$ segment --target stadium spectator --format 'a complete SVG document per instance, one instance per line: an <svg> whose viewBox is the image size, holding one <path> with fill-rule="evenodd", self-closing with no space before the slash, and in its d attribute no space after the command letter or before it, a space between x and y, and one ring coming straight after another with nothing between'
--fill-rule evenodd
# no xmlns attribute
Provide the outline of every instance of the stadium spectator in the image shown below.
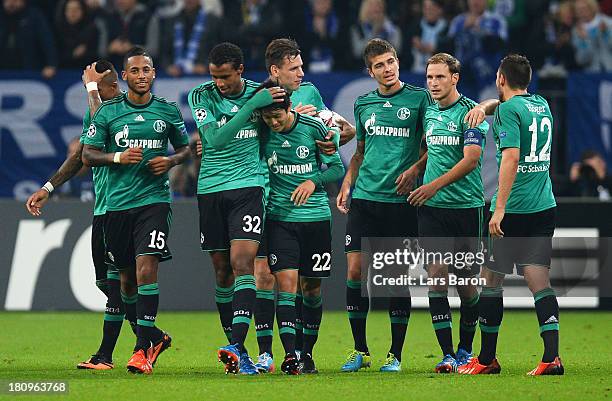
<svg viewBox="0 0 612 401"><path fill-rule="evenodd" d="M152 15L146 7L135 0L114 0L114 9L106 19L106 29L108 36L108 43L106 47L106 52L110 61L117 67L121 67L124 55L132 48L137 45L146 47L149 54L155 58L158 52L159 36L159 22L157 18L153 18Z"/></svg>
<svg viewBox="0 0 612 401"><path fill-rule="evenodd" d="M402 43L402 35L400 29L395 25L391 21L386 14L386 6L384 0L363 0L359 12L359 18L356 24L351 27L351 40L353 57L358 60L362 59L363 52L369 40L375 38L380 38L386 40L391 43L398 53L401 53Z"/></svg>
<svg viewBox="0 0 612 401"><path fill-rule="evenodd" d="M572 33L572 41L575 51L576 60L579 66L586 71L593 72L608 72L612 71L612 18L600 13L598 3L594 0L576 0L574 4L574 9L577 21Z"/></svg>
<svg viewBox="0 0 612 401"><path fill-rule="evenodd" d="M482 88L480 87L495 80L495 75L508 38L506 23L502 17L485 9L487 5L487 0L468 0L468 10L454 18L451 23L448 35L453 40L454 54L463 63L462 70L462 80L466 86ZM467 94L473 97L479 97L473 95Z"/></svg>
<svg viewBox="0 0 612 401"><path fill-rule="evenodd" d="M52 32L42 13L33 7L29 7L26 0L3 0L3 6L0 12L0 59L0 69L22 69L41 70L42 77L49 79L55 75L57 64L57 54Z"/></svg>
<svg viewBox="0 0 612 401"><path fill-rule="evenodd" d="M572 31L574 24L574 19L573 4L569 1L565 1L559 5L553 18L554 34L553 40L554 62L559 65L560 65L567 71L575 70L577 66L574 53L574 49L572 45Z"/></svg>
<svg viewBox="0 0 612 401"><path fill-rule="evenodd" d="M279 35L283 24L283 16L282 9L289 6L284 1L272 0L243 0L239 2L235 0L224 0L223 8L226 19L226 39L240 46L244 53L246 67L252 69L265 70L265 63L264 58L266 45L270 40Z"/></svg>
<svg viewBox="0 0 612 401"><path fill-rule="evenodd" d="M162 19L160 25L160 47L159 64L172 76L179 76L183 74L207 74L207 56L213 45L222 41L222 24L219 0L184 0L179 14L173 17Z"/></svg>
<svg viewBox="0 0 612 401"><path fill-rule="evenodd" d="M572 191L570 195L574 196L589 197L596 197L602 200L611 200L610 194L612 190L612 177L608 174L606 162L599 152L592 150L586 150L581 156L581 161L572 164L570 171L570 179Z"/></svg>
<svg viewBox="0 0 612 401"><path fill-rule="evenodd" d="M98 33L96 25L92 23L88 11L87 6L84 0L64 0L59 5L55 25L58 44L59 68L82 68L86 65L91 64L97 57Z"/></svg>
<svg viewBox="0 0 612 401"><path fill-rule="evenodd" d="M422 17L419 24L417 35L413 36L412 41L412 49L414 60L413 71L421 73L425 71L426 64L428 59L432 54L437 53L438 45L439 41L446 35L448 28L448 23L443 15L444 11L444 5L442 0L424 0L422 3Z"/></svg>
<svg viewBox="0 0 612 401"><path fill-rule="evenodd" d="M305 32L300 40L303 50L303 56L308 67L308 71L316 73L325 72L330 72L333 68L335 64L335 59L339 57L342 53L340 38L340 22L333 8L333 0L312 0L308 2L305 25Z"/></svg>

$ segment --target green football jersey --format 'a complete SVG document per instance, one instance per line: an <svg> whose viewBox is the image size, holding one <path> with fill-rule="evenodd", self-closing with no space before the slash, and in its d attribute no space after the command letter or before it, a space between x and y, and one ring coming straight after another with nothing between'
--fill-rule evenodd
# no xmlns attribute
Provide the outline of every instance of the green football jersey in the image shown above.
<svg viewBox="0 0 612 401"><path fill-rule="evenodd" d="M424 124L426 131L425 135L428 152L427 164L424 179L424 184L428 184L449 171L459 162L463 159L465 146L479 146L484 150L485 137L489 127L486 121L471 130L468 124L464 122L464 117L477 103L461 95L457 101L446 107L441 107L436 103L428 107L426 111ZM434 197L424 203L428 206L446 208L471 208L484 206L484 192L481 174L482 153L477 167L461 179L439 190Z"/></svg>
<svg viewBox="0 0 612 401"><path fill-rule="evenodd" d="M397 194L395 181L400 174L406 170L419 159L420 147L423 134L422 124L426 108L434 102L427 90L409 85L404 83L402 88L397 92L391 95L381 95L377 89L357 98L354 108L357 141L365 141L365 149L363 162L360 168L352 198L391 203L401 203L406 202L406 196Z"/></svg>
<svg viewBox="0 0 612 401"><path fill-rule="evenodd" d="M106 184L108 173L107 166L100 166L98 167L92 167L94 190L95 197L93 214L95 216L104 215L106 212ZM79 142L84 143L86 137L91 123L90 109L88 108L83 118L83 130Z"/></svg>
<svg viewBox="0 0 612 401"><path fill-rule="evenodd" d="M141 147L143 151L143 160L137 164L122 165L114 164L107 167L108 175L106 192L107 211L119 211L156 203L171 201L170 195L168 174L154 175L146 164L156 156L167 156L168 140L176 148L188 145L189 139L182 116L176 104L154 95L147 104L137 105L130 102L125 93L123 95L102 104L94 116L83 143L103 149L109 153L122 152L129 148Z"/></svg>
<svg viewBox="0 0 612 401"><path fill-rule="evenodd" d="M218 150L211 146L204 135L200 134L203 147L202 158L198 181L198 194L203 194L248 187L264 186L264 175L265 167L260 160L260 145L259 131L262 127L258 112L254 112L248 121L224 149ZM195 88L189 94L188 101L195 121L198 128L211 123L215 123L220 127L233 117L252 96L259 85L251 80L243 80L243 90L237 96L225 96L220 93L213 81L206 82Z"/></svg>
<svg viewBox="0 0 612 401"><path fill-rule="evenodd" d="M267 205L266 218L273 220L291 222L306 222L327 220L331 219L331 213L328 202L328 196L322 185L318 185L314 192L305 204L298 207L291 200L291 194L300 184L309 179L314 179L320 172L321 163L343 165L337 152L330 156L320 153L314 140L323 140L329 129L318 120L312 117L294 112L295 120L290 130L286 132L275 132L268 128L263 137L263 148L270 175L270 193Z"/></svg>
<svg viewBox="0 0 612 401"><path fill-rule="evenodd" d="M290 98L292 104L292 108L297 107L300 103L303 105L312 105L316 107L317 111L319 111L327 109L320 94L318 90L312 83L308 82L303 82L296 91L292 92Z"/></svg>
<svg viewBox="0 0 612 401"><path fill-rule="evenodd" d="M525 214L539 212L556 206L549 174L553 129L553 118L546 100L540 96L535 94L515 95L498 106L494 116L493 131L497 149L497 156L498 170L501 162L502 150L506 148L519 148L520 152L516 178L511 189L505 212ZM491 202L491 211L495 210L497 195L497 190Z"/></svg>

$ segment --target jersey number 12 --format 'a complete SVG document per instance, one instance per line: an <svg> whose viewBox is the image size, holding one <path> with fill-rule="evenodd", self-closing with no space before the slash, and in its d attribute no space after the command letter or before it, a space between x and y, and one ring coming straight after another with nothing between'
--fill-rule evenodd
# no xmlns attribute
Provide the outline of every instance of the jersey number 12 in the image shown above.
<svg viewBox="0 0 612 401"><path fill-rule="evenodd" d="M534 117L531 124L528 128L531 133L531 143L529 155L525 155L525 162L529 163L543 161L550 161L552 126L551 120L547 117L545 117L541 120L540 127L540 132L547 133L547 138L545 143L538 154L536 155L538 136L538 126L536 118Z"/></svg>

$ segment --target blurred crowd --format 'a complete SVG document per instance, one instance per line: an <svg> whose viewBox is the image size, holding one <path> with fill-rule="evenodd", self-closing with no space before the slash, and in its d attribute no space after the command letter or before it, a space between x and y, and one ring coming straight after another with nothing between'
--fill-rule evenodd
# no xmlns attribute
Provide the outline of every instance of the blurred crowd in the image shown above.
<svg viewBox="0 0 612 401"><path fill-rule="evenodd" d="M366 42L373 37L386 38L399 50L402 69L422 72L429 54L440 51L452 52L464 63L462 80L476 82L492 77L502 53L515 51L527 56L540 72L562 75L573 70L612 72L612 0L305 0L0 0L0 69L37 69L45 78L52 78L58 68L77 69L101 57L109 59L119 68L123 55L134 45L144 45L155 58L157 66L174 76L185 74L205 74L207 70L206 58L211 46L226 40L237 44L244 50L248 69L264 70L264 48L274 37L291 36L300 43L307 69L309 73L362 69L361 53Z"/></svg>

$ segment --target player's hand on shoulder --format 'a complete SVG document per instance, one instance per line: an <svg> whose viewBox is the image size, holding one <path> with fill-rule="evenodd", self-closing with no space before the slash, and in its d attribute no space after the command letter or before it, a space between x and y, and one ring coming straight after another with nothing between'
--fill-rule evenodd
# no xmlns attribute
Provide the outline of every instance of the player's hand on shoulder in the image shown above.
<svg viewBox="0 0 612 401"><path fill-rule="evenodd" d="M30 196L26 202L26 207L29 213L34 216L39 216L42 214L41 209L49 198L49 192L41 188Z"/></svg>
<svg viewBox="0 0 612 401"><path fill-rule="evenodd" d="M337 208L341 213L346 214L348 213L349 209L347 205L349 197L350 197L350 186L348 185L343 184L339 191L339 192L337 196L336 203Z"/></svg>
<svg viewBox="0 0 612 401"><path fill-rule="evenodd" d="M166 156L157 156L149 161L147 164L151 172L155 175L160 175L168 171L172 166L170 159Z"/></svg>
<svg viewBox="0 0 612 401"><path fill-rule="evenodd" d="M465 115L464 120L469 126L469 128L474 128L478 126L485 120L486 116L486 112L483 106L477 105L473 108Z"/></svg>
<svg viewBox="0 0 612 401"><path fill-rule="evenodd" d="M295 206L300 206L305 204L316 188L316 186L312 180L306 180L297 187L293 192L291 196L291 201L293 201Z"/></svg>
<svg viewBox="0 0 612 401"><path fill-rule="evenodd" d="M136 148L129 148L122 152L120 158L120 164L136 164L142 161L143 157L142 148L138 147Z"/></svg>

